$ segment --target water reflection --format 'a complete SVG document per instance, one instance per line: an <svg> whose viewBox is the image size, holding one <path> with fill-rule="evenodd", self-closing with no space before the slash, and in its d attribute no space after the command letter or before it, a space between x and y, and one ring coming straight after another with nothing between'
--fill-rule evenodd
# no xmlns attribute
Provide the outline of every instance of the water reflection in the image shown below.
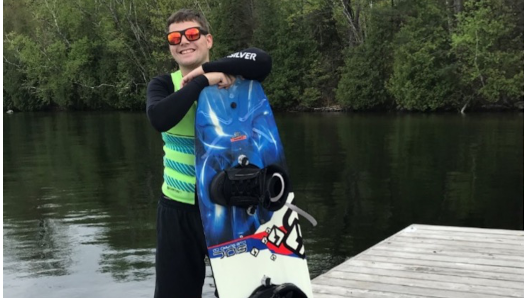
<svg viewBox="0 0 524 298"><path fill-rule="evenodd" d="M277 117L298 205L317 218L319 225L313 228L304 220L302 230L305 235L311 275L316 276L412 223L452 225L512 229L522 229L523 165L523 115L511 114L474 115L466 117L455 115L321 114L284 114ZM154 289L154 261L156 201L160 194L162 163L161 138L150 127L142 113L29 113L4 116L4 294L9 297L118 297L122 296L151 297ZM205 297L212 297L212 281L209 270L205 286Z"/></svg>
<svg viewBox="0 0 524 298"><path fill-rule="evenodd" d="M313 229L305 224L303 229L308 239L315 239L306 246L310 254L310 272L315 276L380 241L412 223L469 226L509 229L522 229L523 163L523 137L522 114L475 115L466 117L455 115L422 115L352 114L297 114L278 118L283 141L288 154L288 159L297 199L319 219L319 226Z"/></svg>

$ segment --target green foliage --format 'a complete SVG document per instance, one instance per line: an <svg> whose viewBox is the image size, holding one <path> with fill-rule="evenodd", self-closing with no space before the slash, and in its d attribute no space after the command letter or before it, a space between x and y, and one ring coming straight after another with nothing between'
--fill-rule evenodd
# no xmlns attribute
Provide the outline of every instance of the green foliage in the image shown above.
<svg viewBox="0 0 524 298"><path fill-rule="evenodd" d="M316 98L307 98L303 91L308 87L312 88L311 84L314 79L312 74L315 70L314 58L316 53L314 48L310 47L307 34L297 26L292 25L284 30L291 33L292 38L285 38L279 39L280 44L278 48L270 52L273 61L280 61L273 64L273 71L267 81L267 87L268 95L273 105L279 108L288 108L300 104L304 101L309 106ZM314 91L309 90L309 96L314 95Z"/></svg>
<svg viewBox="0 0 524 298"><path fill-rule="evenodd" d="M467 93L466 99L474 98L477 103L487 102L512 101L522 100L524 93L524 55L523 34L517 30L517 20L513 11L501 0L479 0L465 3L465 11L458 15L458 23L456 31L452 36L452 43L453 51L457 57L461 76L461 82Z"/></svg>
<svg viewBox="0 0 524 298"><path fill-rule="evenodd" d="M406 22L395 37L396 43L394 53L393 74L389 81L387 86L394 98L398 108L410 110L434 110L455 105L456 84L453 57L449 56L450 44L445 8L441 3L431 0L418 1L414 8L414 15L407 18Z"/></svg>
<svg viewBox="0 0 524 298"><path fill-rule="evenodd" d="M4 42L4 54L3 77L3 98L4 110L17 109L30 111L33 110L38 110L45 106L43 102L37 100L33 94L31 94L31 90L23 83L27 81L27 76L20 70L21 66L21 62L16 52L17 50Z"/></svg>
<svg viewBox="0 0 524 298"><path fill-rule="evenodd" d="M384 81L381 77L381 69L374 63L375 59L370 59L373 54L367 46L362 45L349 50L345 61L345 65L342 70L343 72L337 88L336 98L339 103L345 107L357 110L381 107L387 102L387 93L384 85Z"/></svg>
<svg viewBox="0 0 524 298"><path fill-rule="evenodd" d="M379 0L334 1L314 0L307 1L277 0L158 0L152 1L94 0L5 0L4 5L4 108L23 110L62 109L144 109L146 85L153 76L175 70L177 66L170 54L165 40L166 18L183 6L201 11L209 20L214 40L211 58L216 59L253 45L267 51L273 59L273 71L263 84L274 109L289 109L328 106L335 103L357 110L401 108L411 110L429 110L453 108L475 99L473 103L496 102L510 105L524 97L524 46L522 42L524 23L523 2L516 0L466 0L463 12L446 5L446 0L401 1Z"/></svg>
<svg viewBox="0 0 524 298"><path fill-rule="evenodd" d="M214 37L213 56L216 58L220 58L232 53L248 47L250 41L253 33L253 11L251 8L251 1L235 0L223 0L217 2L210 12L210 17L209 21L212 27L212 32Z"/></svg>
<svg viewBox="0 0 524 298"><path fill-rule="evenodd" d="M10 27L22 29L4 35L4 44L16 65L8 69L11 78L18 77L19 81L7 80L4 92L12 107L21 110L30 110L54 107L65 109L92 109L109 108L124 109L143 108L146 84L158 70L158 65L165 67L169 52L160 59L155 59L159 40L149 38L155 16L150 14L154 9L153 5L140 1L129 1L124 6L121 0L89 1L45 0L47 1L23 1L23 10L31 12L33 19L26 18L25 23L31 22L31 28L16 23ZM31 96L23 96L16 92L17 86L27 90ZM163 32L154 36L164 36L163 26L154 29ZM6 1L7 6L14 5L15 1ZM167 49L164 42L163 49Z"/></svg>
<svg viewBox="0 0 524 298"><path fill-rule="evenodd" d="M280 109L290 109L298 106L307 107L315 106L322 96L322 90L326 86L321 86L327 71L323 68L322 57L317 47L317 38L312 29L315 22L312 19L314 12L309 12L309 6L303 3L289 2L271 0L269 1L257 1L255 8L257 12L256 29L253 33L253 44L264 49L272 56L273 66L271 74L264 83L267 94L273 107Z"/></svg>
<svg viewBox="0 0 524 298"><path fill-rule="evenodd" d="M373 11L370 18L368 33L366 42L363 44L348 50L346 55L345 64L342 68L342 76L339 82L336 95L336 99L341 105L355 110L385 108L391 105L390 100L391 96L386 88L385 83L391 75L392 69L392 56L393 52L392 39L398 28L398 22L395 11L391 9L385 9L378 11Z"/></svg>

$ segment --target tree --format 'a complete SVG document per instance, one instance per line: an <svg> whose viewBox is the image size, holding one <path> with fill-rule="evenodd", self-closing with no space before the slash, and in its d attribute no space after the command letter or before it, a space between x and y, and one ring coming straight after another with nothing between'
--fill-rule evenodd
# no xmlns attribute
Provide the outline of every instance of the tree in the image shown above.
<svg viewBox="0 0 524 298"><path fill-rule="evenodd" d="M316 44L316 37L312 32L310 25L309 18L318 11L315 3L308 4L303 2L299 3L292 1L281 1L269 0L269 1L256 1L256 29L253 34L253 44L264 49L272 56L273 66L271 74L264 83L264 87L273 107L280 109L287 109L299 106L307 107L314 106L320 98L322 93L318 84L324 74L323 69L319 66L322 60Z"/></svg>
<svg viewBox="0 0 524 298"><path fill-rule="evenodd" d="M399 109L426 111L449 107L455 105L457 88L455 69L453 58L450 54L450 35L448 31L444 4L433 0L424 0L416 3L413 7L412 15L406 18L406 22L395 38L395 44L393 68L393 74L388 83L387 88L394 97Z"/></svg>
<svg viewBox="0 0 524 298"><path fill-rule="evenodd" d="M391 96L386 87L386 82L390 78L392 71L393 49L393 38L399 29L400 21L396 9L387 7L383 8L376 8L372 10L368 19L366 38L364 43L356 47L347 49L345 64L342 68L342 76L338 84L336 96L337 101L344 106L355 110L387 108L391 106Z"/></svg>
<svg viewBox="0 0 524 298"><path fill-rule="evenodd" d="M458 15L458 23L456 31L452 36L452 50L458 58L459 68L462 86L466 91L463 102L462 113L470 103L479 104L483 102L497 103L501 101L507 105L522 99L524 95L524 48L522 38L522 31L516 30L518 18L515 18L515 12L510 10L503 0L481 0L465 2L465 11Z"/></svg>
<svg viewBox="0 0 524 298"><path fill-rule="evenodd" d="M357 110L394 108L424 111L490 104L511 106L524 98L524 45L522 33L524 29L524 0L427 0L414 1L396 0L225 0L158 0L150 1L128 0L4 0L4 108L21 110L70 109L144 109L147 84L152 77L176 70L177 65L170 55L165 37L166 19L178 8L186 7L200 11L209 20L215 41L211 54L213 60L253 45L267 51L273 59L273 70L263 85L274 109L297 109L332 105L334 99L341 105Z"/></svg>

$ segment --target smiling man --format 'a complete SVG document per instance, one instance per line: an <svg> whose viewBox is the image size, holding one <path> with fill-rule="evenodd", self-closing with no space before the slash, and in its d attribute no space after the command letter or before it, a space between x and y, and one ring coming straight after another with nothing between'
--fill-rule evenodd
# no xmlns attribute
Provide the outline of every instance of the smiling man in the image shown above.
<svg viewBox="0 0 524 298"><path fill-rule="evenodd" d="M182 8L167 19L167 39L171 54L179 66L179 70L153 78L147 86L147 115L152 126L161 133L164 144L164 180L157 210L157 234L155 298L194 298L201 297L205 274L205 265L204 260L207 250L195 192L194 124L196 109L196 102L203 88L214 84L221 88L229 88L234 82L236 76L241 76L247 79L262 81L271 72L271 59L268 54L258 48L249 48L215 61L209 61L209 52L213 45L213 39L206 19L198 12Z"/></svg>

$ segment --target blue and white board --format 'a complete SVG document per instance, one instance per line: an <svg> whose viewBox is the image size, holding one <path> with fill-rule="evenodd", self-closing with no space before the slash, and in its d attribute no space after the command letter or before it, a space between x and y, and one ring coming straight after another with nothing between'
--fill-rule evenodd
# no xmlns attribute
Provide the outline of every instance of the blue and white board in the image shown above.
<svg viewBox="0 0 524 298"><path fill-rule="evenodd" d="M249 160L250 164L262 168L275 164L286 170L284 152L269 103L259 82L238 78L229 89L219 89L215 86L205 87L199 98L195 124L196 140L196 164L197 188L200 210L211 264L219 296L227 298L247 298L269 277L273 284L292 283L301 289L308 297L312 297L312 293L304 246L297 213L287 207L293 202L294 196L291 191L287 197L287 204L273 212L259 206L251 216L243 207L215 205L210 198L210 183L217 174L226 169L239 166L238 156L246 156Z"/></svg>

